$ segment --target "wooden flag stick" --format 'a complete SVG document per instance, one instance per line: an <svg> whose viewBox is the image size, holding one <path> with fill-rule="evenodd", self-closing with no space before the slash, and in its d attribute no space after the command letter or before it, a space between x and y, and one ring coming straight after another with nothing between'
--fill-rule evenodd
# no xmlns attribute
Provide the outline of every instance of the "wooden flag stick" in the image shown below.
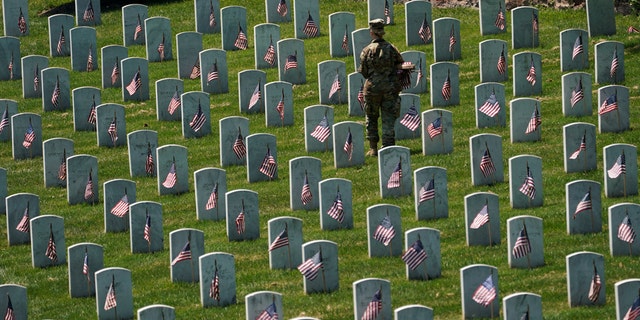
<svg viewBox="0 0 640 320"><path fill-rule="evenodd" d="M625 197L627 196L626 187L626 173L623 173L623 196Z"/></svg>
<svg viewBox="0 0 640 320"><path fill-rule="evenodd" d="M87 278L86 276L87 282L86 280L87 286L87 291L88 295L91 295L90 283L89 272L88 270L87 274ZM87 254L87 249L85 245L85 254ZM84 269L84 260L83 262L83 271Z"/></svg>

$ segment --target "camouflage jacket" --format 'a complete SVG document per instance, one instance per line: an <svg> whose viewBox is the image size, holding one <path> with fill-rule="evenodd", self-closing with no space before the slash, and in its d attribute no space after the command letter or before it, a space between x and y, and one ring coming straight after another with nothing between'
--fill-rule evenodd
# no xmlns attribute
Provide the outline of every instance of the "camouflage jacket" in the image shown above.
<svg viewBox="0 0 640 320"><path fill-rule="evenodd" d="M403 58L397 49L391 44L383 39L375 39L363 49L360 55L360 66L357 71L362 74L366 80L364 87L365 92L392 92L396 93L401 91L402 87L397 74L397 70L400 69L403 62Z"/></svg>

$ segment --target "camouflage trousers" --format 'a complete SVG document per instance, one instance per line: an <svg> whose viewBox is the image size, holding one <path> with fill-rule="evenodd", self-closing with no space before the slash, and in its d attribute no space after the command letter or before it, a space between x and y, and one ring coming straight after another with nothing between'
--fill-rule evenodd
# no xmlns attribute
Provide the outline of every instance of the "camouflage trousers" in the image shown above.
<svg viewBox="0 0 640 320"><path fill-rule="evenodd" d="M383 147L395 145L395 131L394 127L396 120L399 116L400 112L400 103L399 94L390 92L380 93L375 93L367 92L365 95L366 133L367 140L373 143L377 143L380 139L378 129L378 119L382 116L382 145Z"/></svg>

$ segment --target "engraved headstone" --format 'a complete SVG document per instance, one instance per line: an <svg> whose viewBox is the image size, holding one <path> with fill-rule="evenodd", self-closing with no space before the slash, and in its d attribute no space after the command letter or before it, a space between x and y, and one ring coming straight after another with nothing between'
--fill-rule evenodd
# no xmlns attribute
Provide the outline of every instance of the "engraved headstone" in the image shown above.
<svg viewBox="0 0 640 320"><path fill-rule="evenodd" d="M120 104L112 103L106 103L99 105L95 108L96 116L96 130L97 144L98 146L115 147L126 145L126 129L125 106Z"/></svg>
<svg viewBox="0 0 640 320"><path fill-rule="evenodd" d="M627 315L631 316L637 311L637 307L640 303L639 297L640 297L638 293L640 289L640 279L632 278L619 281L614 284L615 288L615 296L616 318L618 320L623 320Z"/></svg>
<svg viewBox="0 0 640 320"><path fill-rule="evenodd" d="M532 98L515 98L510 101L510 134L512 143L521 142L540 141L542 133L542 120L541 113L542 107L540 101Z"/></svg>
<svg viewBox="0 0 640 320"><path fill-rule="evenodd" d="M96 107L102 104L101 97L101 89L94 87L80 87L72 90L72 100L74 127L74 131L95 131L97 118Z"/></svg>
<svg viewBox="0 0 640 320"><path fill-rule="evenodd" d="M13 312L15 319L27 319L27 292L26 287L15 284L4 284L0 286L0 305L5 306L9 305L9 300L11 300L11 304L13 308Z"/></svg>
<svg viewBox="0 0 640 320"><path fill-rule="evenodd" d="M225 50L217 49L208 49L200 52L199 56L200 58L200 64L201 74L200 78L201 84L201 90L211 94L225 93L229 92L227 59Z"/></svg>
<svg viewBox="0 0 640 320"><path fill-rule="evenodd" d="M45 187L66 187L66 178L67 174L66 159L70 156L74 156L74 144L73 140L62 138L53 138L47 140L42 143L43 149L43 163L44 183Z"/></svg>
<svg viewBox="0 0 640 320"><path fill-rule="evenodd" d="M320 196L320 228L324 230L353 229L352 193L352 184L350 180L339 178L330 178L319 182L318 185Z"/></svg>
<svg viewBox="0 0 640 320"><path fill-rule="evenodd" d="M80 154L67 157L66 168L67 166L67 200L69 204L74 204L85 203L93 205L99 202L99 186L97 157L85 154Z"/></svg>
<svg viewBox="0 0 640 320"><path fill-rule="evenodd" d="M393 6L395 1L389 0L367 0L368 8L368 16L367 21L370 21L374 19L383 19L386 25L390 24L394 24L394 10Z"/></svg>
<svg viewBox="0 0 640 320"><path fill-rule="evenodd" d="M410 320L414 319L433 320L433 309L429 307L424 306L415 304L411 305L408 305L397 308L394 311L394 320Z"/></svg>
<svg viewBox="0 0 640 320"><path fill-rule="evenodd" d="M294 124L293 103L294 99L293 94L293 87L291 83L280 81L273 82L265 83L264 90L265 118L266 126L290 126Z"/></svg>
<svg viewBox="0 0 640 320"><path fill-rule="evenodd" d="M28 1L26 0L15 0L11 1L3 0L2 3L3 15L4 35L16 37L26 36L30 34L30 23Z"/></svg>
<svg viewBox="0 0 640 320"><path fill-rule="evenodd" d="M210 252L199 257L200 280L200 300L203 307L220 306L226 306L236 303L236 278L235 259L232 254L221 252Z"/></svg>
<svg viewBox="0 0 640 320"><path fill-rule="evenodd" d="M428 1L410 1L405 4L404 11L406 19L405 22L405 37L407 46L429 44L433 42L432 25L432 4Z"/></svg>
<svg viewBox="0 0 640 320"><path fill-rule="evenodd" d="M405 239L405 250L401 258L405 262L406 276L408 280L429 280L441 277L441 266L440 231L432 228L421 227L408 230L404 233Z"/></svg>
<svg viewBox="0 0 640 320"><path fill-rule="evenodd" d="M41 268L59 265L66 264L66 251L64 229L64 218L53 215L40 215L30 220L31 254L33 268Z"/></svg>
<svg viewBox="0 0 640 320"><path fill-rule="evenodd" d="M357 72L353 72L347 76L348 80L348 112L349 116L364 116L364 108L365 104L364 97L364 78L361 74Z"/></svg>
<svg viewBox="0 0 640 320"><path fill-rule="evenodd" d="M339 168L363 165L365 161L364 156L364 127L361 123L352 121L344 121L335 124L332 128L333 145L337 147L333 149L334 167Z"/></svg>
<svg viewBox="0 0 640 320"><path fill-rule="evenodd" d="M85 27L80 26L70 29L69 34L71 57L71 71L91 72L97 69L98 65L96 29L92 27Z"/></svg>
<svg viewBox="0 0 640 320"><path fill-rule="evenodd" d="M305 63L306 63L304 51L304 42L299 39L286 38L276 42L276 49L279 69L278 72L279 80L288 82L292 84L302 84L306 83L306 70Z"/></svg>
<svg viewBox="0 0 640 320"><path fill-rule="evenodd" d="M69 43L69 30L75 26L75 21L74 16L67 14L55 14L48 17L49 53L51 57L61 56L70 56Z"/></svg>
<svg viewBox="0 0 640 320"><path fill-rule="evenodd" d="M23 76L22 79L22 98L39 98L42 96L41 77L40 70L45 69L49 67L49 62L48 57L40 55L29 55L21 58L21 67Z"/></svg>
<svg viewBox="0 0 640 320"><path fill-rule="evenodd" d="M119 179L113 179L103 183L104 201L104 222L105 232L121 232L129 230L130 218L130 205L136 202L136 184L133 180Z"/></svg>
<svg viewBox="0 0 640 320"><path fill-rule="evenodd" d="M238 88L239 110L242 113L260 113L264 112L265 105L263 96L264 86L266 82L266 72L259 70L244 70L238 73Z"/></svg>
<svg viewBox="0 0 640 320"><path fill-rule="evenodd" d="M421 51L411 50L409 51L405 51L401 53L403 59L405 63L409 62L413 64L414 68L410 75L410 79L409 83L403 84L403 93L413 93L418 94L427 92L427 71L428 66L426 62L426 54Z"/></svg>
<svg viewBox="0 0 640 320"><path fill-rule="evenodd" d="M189 188L188 177L188 167L187 148L183 146L172 144L156 147L157 160L156 165L157 185L159 195L178 194L188 192Z"/></svg>
<svg viewBox="0 0 640 320"><path fill-rule="evenodd" d="M602 0L587 0L586 3L587 19L590 38L602 35L615 35L616 31L614 3L610 1Z"/></svg>
<svg viewBox="0 0 640 320"><path fill-rule="evenodd" d="M69 71L67 69L55 67L50 67L41 70L42 90L41 88L42 105L43 111L55 111L65 110L71 107L71 96Z"/></svg>
<svg viewBox="0 0 640 320"><path fill-rule="evenodd" d="M562 76L562 100L563 114L566 116L592 116L592 79L591 74L583 72L572 72Z"/></svg>
<svg viewBox="0 0 640 320"><path fill-rule="evenodd" d="M354 54L351 43L351 33L355 28L355 14L351 12L335 12L329 15L329 25L330 51L331 57L347 57Z"/></svg>
<svg viewBox="0 0 640 320"><path fill-rule="evenodd" d="M133 307L132 275L130 270L118 267L108 267L95 272L95 290L96 310L99 320L132 319L134 316Z"/></svg>
<svg viewBox="0 0 640 320"><path fill-rule="evenodd" d="M95 295L94 274L104 267L104 249L101 245L93 243L84 242L78 243L68 247L68 261L69 293L72 298L79 297L89 297Z"/></svg>
<svg viewBox="0 0 640 320"><path fill-rule="evenodd" d="M289 162L289 182L290 208L293 210L317 210L319 207L319 189L318 184L322 179L322 169L321 160L315 157L303 156L292 158Z"/></svg>
<svg viewBox="0 0 640 320"><path fill-rule="evenodd" d="M475 86L476 122L477 128L494 127L502 127L506 126L506 110L505 93L504 84L492 82L487 82Z"/></svg>
<svg viewBox="0 0 640 320"><path fill-rule="evenodd" d="M367 223L368 245L368 251L369 257L387 257L400 256L403 249L401 214L400 207L389 204L377 204L367 208Z"/></svg>
<svg viewBox="0 0 640 320"><path fill-rule="evenodd" d="M305 134L305 147L307 152L327 152L333 149L333 139L330 139L331 128L334 123L334 108L326 105L315 105L304 108Z"/></svg>
<svg viewBox="0 0 640 320"><path fill-rule="evenodd" d="M430 84L431 102L432 107L443 107L447 106L458 105L460 101L459 92L459 67L457 64L450 62L438 62L430 65L430 70L431 80Z"/></svg>
<svg viewBox="0 0 640 320"><path fill-rule="evenodd" d="M506 82L508 79L508 61L507 41L496 39L489 39L479 43L480 78L480 82Z"/></svg>
<svg viewBox="0 0 640 320"><path fill-rule="evenodd" d="M390 146L379 149L378 156L378 165L379 187L381 198L396 197L412 194L412 176L406 172L412 172L411 167L410 149L403 146ZM403 174L403 167L405 174Z"/></svg>
<svg viewBox="0 0 640 320"><path fill-rule="evenodd" d="M226 208L225 195L227 191L227 184L226 171L218 168L202 168L194 172L194 182L196 209L197 220L211 220L215 221L225 219L226 215Z"/></svg>
<svg viewBox="0 0 640 320"><path fill-rule="evenodd" d="M18 114L18 105L17 101L8 99L0 99L0 114L1 116L0 121L7 120L9 121L3 128L0 132L0 142L7 141L12 141L12 133L11 120L12 116Z"/></svg>
<svg viewBox="0 0 640 320"><path fill-rule="evenodd" d="M208 93L200 91L185 92L181 96L181 107L182 129L182 134L184 138L200 138L209 135L211 132L210 98Z"/></svg>
<svg viewBox="0 0 640 320"><path fill-rule="evenodd" d="M507 218L507 232L508 256L509 266L512 268L526 268L530 269L544 265L543 226L543 222L541 218L525 215Z"/></svg>
<svg viewBox="0 0 640 320"><path fill-rule="evenodd" d="M616 85L609 85L598 88L598 127L600 132L622 132L630 129L630 116L629 88L624 86Z"/></svg>
<svg viewBox="0 0 640 320"><path fill-rule="evenodd" d="M354 317L354 320L366 319L366 314L371 314L377 311L378 317L381 319L391 319L393 311L391 301L391 284L389 280L377 278L366 278L352 282Z"/></svg>
<svg viewBox="0 0 640 320"><path fill-rule="evenodd" d="M614 41L604 41L595 45L595 81L600 84L611 83L615 84L624 82L625 78L624 49L624 45L622 42Z"/></svg>
<svg viewBox="0 0 640 320"><path fill-rule="evenodd" d="M587 31L582 29L567 29L560 32L560 63L561 71L583 70L589 68L589 37Z"/></svg>
<svg viewBox="0 0 640 320"><path fill-rule="evenodd" d="M161 62L169 60L173 60L172 47L172 32L170 19L165 17L151 17L144 20L144 24L146 55L146 59L150 62Z"/></svg>
<svg viewBox="0 0 640 320"><path fill-rule="evenodd" d="M194 0L195 18L195 30L202 34L220 33L220 0Z"/></svg>
<svg viewBox="0 0 640 320"><path fill-rule="evenodd" d="M200 256L204 254L204 232L200 230L189 228L177 229L169 233L170 243L171 277L172 282L199 282L199 265L198 260Z"/></svg>
<svg viewBox="0 0 640 320"><path fill-rule="evenodd" d="M495 134L478 134L469 138L471 165L471 176L473 185L477 186L482 185L492 185L504 181L504 175L502 149L502 140L500 136Z"/></svg>
<svg viewBox="0 0 640 320"><path fill-rule="evenodd" d="M271 1L265 0L265 7L266 19L267 23L272 23L289 22L291 19L290 6L293 5L293 1L289 0L283 0Z"/></svg>
<svg viewBox="0 0 640 320"><path fill-rule="evenodd" d="M490 246L501 243L500 226L500 217L498 195L490 192L477 192L464 197L465 213L466 238L467 245Z"/></svg>
<svg viewBox="0 0 640 320"><path fill-rule="evenodd" d="M122 80L120 67L120 60L128 58L128 48L120 45L109 45L101 48L101 62L102 88L121 88Z"/></svg>
<svg viewBox="0 0 640 320"><path fill-rule="evenodd" d="M433 44L434 60L437 62L459 60L462 58L461 53L461 28L460 30L461 21L455 18L446 17L433 20Z"/></svg>
<svg viewBox="0 0 640 320"><path fill-rule="evenodd" d="M29 193L17 193L6 197L3 202L6 208L6 220L8 244L9 246L21 244L29 244L31 239L30 234L30 219L37 217L40 213L40 201L38 195Z"/></svg>
<svg viewBox="0 0 640 320"><path fill-rule="evenodd" d="M130 227L130 245L132 253L148 253L162 251L164 242L163 231L162 205L161 203L150 201L138 201L130 205L130 212L129 217Z"/></svg>
<svg viewBox="0 0 640 320"><path fill-rule="evenodd" d="M532 6L520 6L511 10L511 30L512 49L527 48L539 47L539 13L537 8Z"/></svg>
<svg viewBox="0 0 640 320"><path fill-rule="evenodd" d="M576 172L585 172L595 170L597 166L596 151L596 130L595 125L583 122L576 122L563 126L564 150L564 164L565 172L569 173Z"/></svg>
<svg viewBox="0 0 640 320"><path fill-rule="evenodd" d="M503 311L504 319L511 320L527 319L534 320L539 320L543 319L542 312L542 297L538 294L526 292L519 292L508 295L503 298Z"/></svg>
<svg viewBox="0 0 640 320"><path fill-rule="evenodd" d="M506 11L505 0L480 0L479 3L480 25L480 31L483 36L487 35L504 33L507 32Z"/></svg>
<svg viewBox="0 0 640 320"><path fill-rule="evenodd" d="M477 318L487 318L499 314L500 306L498 275L498 268L493 266L482 264L473 264L460 269L462 315L464 319Z"/></svg>
<svg viewBox="0 0 640 320"><path fill-rule="evenodd" d="M121 75L121 83L122 97L123 101L144 101L149 100L149 60L137 57L130 57L120 60L121 65L120 69Z"/></svg>
<svg viewBox="0 0 640 320"><path fill-rule="evenodd" d="M608 209L608 229L609 247L611 256L636 256L640 254L640 249L635 241L635 230L640 223L640 205L632 203L620 203L610 206Z"/></svg>
<svg viewBox="0 0 640 320"><path fill-rule="evenodd" d="M422 112L422 127L421 130L425 131L422 135L422 154L424 155L445 154L453 152L452 112L444 109L433 109Z"/></svg>
<svg viewBox="0 0 640 320"><path fill-rule="evenodd" d="M277 161L278 157L276 135L265 133L257 133L246 136L247 181L249 182L270 181L278 179L278 166Z"/></svg>
<svg viewBox="0 0 640 320"><path fill-rule="evenodd" d="M245 296L245 319L249 320L252 319L258 319L262 318L267 319L278 319L280 315L284 315L282 301L283 297L280 293L272 291L257 291L249 294Z"/></svg>
<svg viewBox="0 0 640 320"><path fill-rule="evenodd" d="M176 78L165 78L156 81L155 85L156 101L156 111L158 120L171 121L176 121L181 120L181 96L184 92L184 81ZM198 72L200 70L198 64Z"/></svg>
<svg viewBox="0 0 640 320"><path fill-rule="evenodd" d="M446 169L442 167L428 166L414 170L414 203L416 220L428 220L448 217L448 201L447 176Z"/></svg>
<svg viewBox="0 0 640 320"><path fill-rule="evenodd" d="M156 131L148 130L138 130L128 133L127 136L128 154L130 177L147 176L154 176L156 173L155 167L157 162L157 157L155 152L158 145L158 134Z"/></svg>
<svg viewBox="0 0 640 320"><path fill-rule="evenodd" d="M542 59L540 54L535 52L520 52L512 56L513 62L512 64L513 68L513 96L527 96L538 95L542 93Z"/></svg>
<svg viewBox="0 0 640 320"><path fill-rule="evenodd" d="M638 195L638 176L637 153L637 146L629 144L611 144L603 148L603 166L605 195L607 198L620 197L625 197L629 195Z"/></svg>
<svg viewBox="0 0 640 320"><path fill-rule="evenodd" d="M178 65L178 78L182 79L191 78L194 73L195 64L199 64L199 53L203 48L203 37L202 33L190 31L191 32L181 32L176 35L176 46Z"/></svg>
<svg viewBox="0 0 640 320"><path fill-rule="evenodd" d="M366 46L370 44L372 40L369 28L361 28L354 30L351 34L351 39L352 49L354 61L354 70L358 70L360 66L360 55L362 51Z"/></svg>
<svg viewBox="0 0 640 320"><path fill-rule="evenodd" d="M249 119L244 117L234 116L226 117L219 120L219 138L220 166L239 165L246 165L246 146L245 137L249 135Z"/></svg>
<svg viewBox="0 0 640 320"><path fill-rule="evenodd" d="M347 91L342 89L346 84L346 67L344 61L332 60L328 60L318 63L318 86L319 104L342 104L347 102Z"/></svg>
<svg viewBox="0 0 640 320"><path fill-rule="evenodd" d="M14 160L25 159L30 159L42 156L42 120L40 115L33 113L19 113L11 116L11 130L12 152L12 156Z"/></svg>
<svg viewBox="0 0 640 320"><path fill-rule="evenodd" d="M303 223L302 219L288 216L282 216L277 218L271 219L268 222L269 265L271 269L294 269L303 262L302 255L303 233L302 231Z"/></svg>
<svg viewBox="0 0 640 320"><path fill-rule="evenodd" d="M122 7L122 20L123 40L124 46L128 46L136 44L141 45L145 43L144 21L148 18L148 6L141 4L129 4Z"/></svg>
<svg viewBox="0 0 640 320"><path fill-rule="evenodd" d="M77 0L75 3L76 25L81 26L95 26L101 24L101 4L100 0Z"/></svg>
<svg viewBox="0 0 640 320"><path fill-rule="evenodd" d="M338 245L334 242L326 240L317 240L306 242L302 247L303 256L302 259L303 263L298 266L298 270L303 274L304 294L318 293L317 292L327 293L339 290L338 255Z"/></svg>
<svg viewBox="0 0 640 320"><path fill-rule="evenodd" d="M254 50L255 68L258 69L277 67L278 63L276 49L276 45L281 36L280 26L272 23L262 23L254 26L254 42L255 46ZM271 3L279 2L280 3L286 0L277 0L275 1L265 1L267 6Z"/></svg>
<svg viewBox="0 0 640 320"><path fill-rule="evenodd" d="M22 74L20 61L21 57L20 48L20 41L17 37L5 36L0 38L0 65L5 67L0 68L0 80L16 80L22 78Z"/></svg>
<svg viewBox="0 0 640 320"><path fill-rule="evenodd" d="M294 23L294 37L297 39L301 39L312 38L320 36L320 20L319 0L311 0L307 1L293 1Z"/></svg>
<svg viewBox="0 0 640 320"><path fill-rule="evenodd" d="M154 304L138 309L137 314L137 319L142 320L152 320L159 319L168 320L172 320L176 319L175 308L170 306L159 304Z"/></svg>
<svg viewBox="0 0 640 320"><path fill-rule="evenodd" d="M510 203L512 208L529 208L538 207L543 205L544 193L542 174L542 158L534 155L520 155L509 158L509 172L510 180L509 185Z"/></svg>
<svg viewBox="0 0 640 320"><path fill-rule="evenodd" d="M567 291L569 307L584 306L604 305L606 300L606 278L604 262L604 256L598 253L585 251L570 254L566 256Z"/></svg>
<svg viewBox="0 0 640 320"><path fill-rule="evenodd" d="M245 7L233 5L221 8L220 12L221 20L222 49L226 51L245 50L247 49L249 36L247 34L248 30L247 25L247 11Z"/></svg>
<svg viewBox="0 0 640 320"><path fill-rule="evenodd" d="M226 200L226 230L228 241L234 241L253 240L260 237L259 213L258 198L258 193L254 191L245 189L236 189L225 194Z"/></svg>

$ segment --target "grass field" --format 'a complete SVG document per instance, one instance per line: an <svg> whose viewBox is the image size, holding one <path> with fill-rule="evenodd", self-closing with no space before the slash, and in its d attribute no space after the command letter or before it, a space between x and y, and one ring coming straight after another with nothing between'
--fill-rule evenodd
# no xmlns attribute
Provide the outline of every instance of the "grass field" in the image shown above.
<svg viewBox="0 0 640 320"><path fill-rule="evenodd" d="M54 214L64 217L66 246L81 242L93 242L105 247L105 267L121 267L132 270L134 309L158 303L174 306L178 319L240 319L244 317L244 296L255 291L268 290L283 293L284 319L305 315L325 319L353 319L352 282L372 277L390 280L393 308L418 303L433 308L437 319L461 318L459 269L472 264L481 263L498 267L500 298L513 293L526 291L542 295L544 317L548 319L615 318L614 284L623 279L640 278L637 257L610 257L608 240L607 207L622 202L639 203L639 196L602 200L603 233L567 236L565 216L565 184L578 179L588 179L603 183L602 147L614 143L638 144L639 132L640 34L626 35L626 27L639 21L633 16L616 16L618 32L615 36L588 39L591 53L596 43L606 40L622 41L625 46L625 84L630 90L631 130L620 134L597 134L598 170L569 174L563 172L562 125L580 121L597 125L597 115L579 118L565 118L561 111L559 32L568 28L587 28L586 13L582 10L557 11L540 8L540 47L532 50L543 55L543 93L540 97L542 108L542 142L510 144L509 127L481 129L475 128L474 86L479 84L478 42L488 39L510 40L510 33L481 37L478 24L478 11L470 8L433 9L433 18L453 17L461 20L462 60L456 61L460 68L460 105L452 107L454 126L454 153L423 157L419 138L397 142L411 149L412 171L428 165L447 168L449 208L448 219L416 222L412 196L381 200L378 189L377 159L368 158L362 167L334 169L332 153L306 153L304 148L303 107L318 104L316 63L332 59L328 52L328 14L339 11L355 12L357 28L367 27L367 3L362 1L336 0L320 1L321 37L305 40L307 83L294 86L294 126L265 128L263 114L241 115L250 119L250 133L274 133L278 142L279 180L248 184L245 167L226 167L228 190L249 189L259 193L261 236L257 241L227 242L224 222L200 221L196 219L192 172L205 167L219 167L218 119L238 114L237 72L254 68L252 26L265 22L264 1L248 0L243 2L221 1L221 6L240 5L247 7L249 50L228 52L230 93L211 96L212 134L200 139L183 140L179 122L157 122L153 86L150 100L125 104L128 132L145 128L158 131L159 145L176 144L187 147L190 176L190 192L176 196L158 196L155 178L135 178L138 201L157 201L163 205L165 250L154 254L131 254L127 233L103 233L103 205L67 205L65 189L44 188L42 158L13 161L10 142L0 143L0 166L8 170L8 195L23 192L34 193L40 197L41 214ZM427 282L406 280L404 263L397 257L369 259L367 254L366 209L381 202L401 207L403 228L430 227L441 231L442 277ZM329 294L304 295L301 274L296 270L270 270L268 261L267 220L285 215L303 219L304 241L325 239L337 242L339 253L340 290ZM238 304L222 308L201 308L198 284L172 283L170 279L168 232L185 227L200 229L205 233L205 252L228 252L235 256ZM33 319L89 319L97 317L95 298L69 298L66 266L38 269L31 267L30 245L9 247L3 240L0 244L0 282L27 286L29 317ZM494 133L502 136L504 167L508 168L506 158L529 153L543 158L544 207L524 210L510 209L508 183L478 187L471 185L468 138L479 133ZM344 178L353 181L354 230L320 231L318 211L291 211L289 207L288 160L303 155L321 158L323 178ZM100 184L112 179L130 179L126 148L97 148L95 133L72 131L73 111L42 112L41 99L22 99L20 81L0 82L0 98L18 100L19 112L34 112L42 115L43 139L65 137L75 141L75 154L89 154L98 157ZM565 256L583 250L604 254L605 260L606 305L600 307L568 307ZM540 217L544 222L545 266L531 270L509 269L507 256L506 219L525 214ZM493 247L467 247L465 238L463 197L478 191L490 191L500 195L501 244ZM35 14L64 1L29 0L30 36L21 39L21 55L48 55L47 18ZM194 30L193 0L150 3L148 15L170 17L173 34ZM122 43L121 11L102 12L102 24L96 28L98 47ZM433 47L429 45L406 47L404 37L404 7L395 4L395 25L387 27L387 39L403 50L425 50L428 63L433 63ZM177 76L177 62L150 63L150 86L158 79ZM82 86L101 87L100 73L71 72L71 89ZM104 89L101 102L122 103L120 89ZM351 118L344 104L335 106L335 121L353 120L363 122L363 118ZM221 48L221 34L204 35L204 48ZM70 69L70 57L50 58L48 65ZM294 37L293 23L281 24L281 39ZM146 57L143 46L129 47L129 57ZM185 91L200 91L200 81L184 80ZM419 95L423 111L430 108L429 93ZM267 69L267 81L278 81L277 69ZM336 58L346 62L348 73L355 71L352 58ZM512 98L511 81L504 84L508 102ZM0 238L6 238L6 221L0 223ZM593 85L594 109L599 85ZM591 55L589 73L593 74L594 61ZM512 54L526 50L508 50Z"/></svg>

